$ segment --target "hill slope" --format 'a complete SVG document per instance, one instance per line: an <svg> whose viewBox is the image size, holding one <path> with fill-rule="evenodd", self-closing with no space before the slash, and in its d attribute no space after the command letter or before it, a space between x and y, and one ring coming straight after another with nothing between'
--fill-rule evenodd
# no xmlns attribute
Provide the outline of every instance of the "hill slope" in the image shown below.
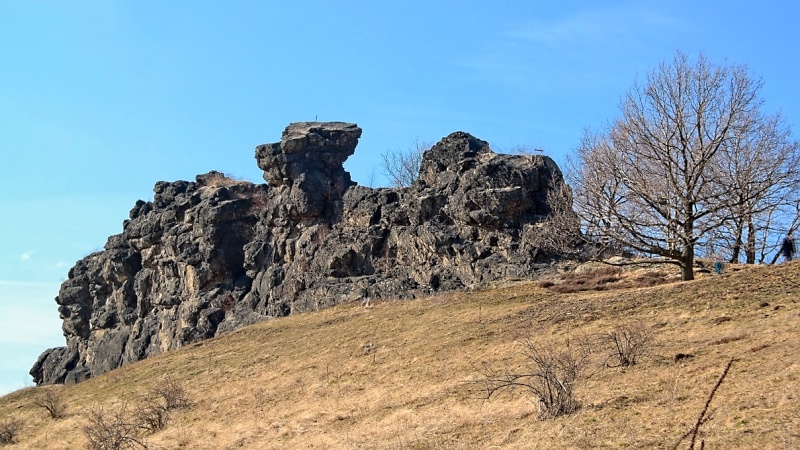
<svg viewBox="0 0 800 450"><path fill-rule="evenodd" d="M367 308L352 304L265 322L164 355L133 364L73 386L25 389L0 398L0 423L14 418L23 424L11 448L71 449L84 447L87 411L103 407L106 412L133 407L168 374L185 386L194 405L174 412L166 429L144 437L151 448L229 449L241 448L671 448L695 421L728 360L737 358L711 404L712 418L701 427L700 437L713 448L794 448L800 446L800 305L800 262L752 268L686 283L586 293L559 294L533 283L510 284L479 292L443 295L414 301L387 301ZM588 378L575 386L582 408L574 415L539 421L532 396L520 390L483 401L480 368L486 362L499 369L522 367L520 338L527 335L537 342L563 346L565 336L600 336L616 326L639 321L656 330L658 347L637 365L623 370L601 366L610 349L600 344ZM52 420L33 403L47 389L56 389L68 406L66 418Z"/></svg>

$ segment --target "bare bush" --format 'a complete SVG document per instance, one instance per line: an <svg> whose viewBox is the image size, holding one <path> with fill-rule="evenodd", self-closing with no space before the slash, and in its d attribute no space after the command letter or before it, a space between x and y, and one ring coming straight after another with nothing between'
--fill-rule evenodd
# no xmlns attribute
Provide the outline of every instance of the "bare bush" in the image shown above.
<svg viewBox="0 0 800 450"><path fill-rule="evenodd" d="M527 338L523 341L524 347L523 353L528 364L522 371L514 372L509 370L497 371L488 364L484 364L482 371L486 399L490 398L501 391L522 388L527 390L537 398L540 418L545 419L571 414L580 408L580 403L575 395L574 388L581 381L585 379L585 371L592 351L588 345L568 345L564 348L558 349L551 346L541 346Z"/></svg>
<svg viewBox="0 0 800 450"><path fill-rule="evenodd" d="M34 401L35 406L40 407L46 410L52 419L59 419L65 417L67 405L65 401L55 387L49 387L44 389L43 393Z"/></svg>
<svg viewBox="0 0 800 450"><path fill-rule="evenodd" d="M269 192L265 189L257 189L252 195L250 199L250 205L251 203L250 211L253 213L259 213L262 211L266 210L269 205Z"/></svg>
<svg viewBox="0 0 800 450"><path fill-rule="evenodd" d="M151 390L146 398L143 398L134 411L132 422L139 429L149 433L154 433L164 429L168 424L170 420L170 411L191 406L191 402L183 385L168 375L162 380Z"/></svg>
<svg viewBox="0 0 800 450"><path fill-rule="evenodd" d="M655 342L653 329L640 322L636 322L619 325L605 336L606 340L613 346L613 353L610 358L616 359L615 367L627 367L635 365L639 359L650 354Z"/></svg>
<svg viewBox="0 0 800 450"><path fill-rule="evenodd" d="M531 240L532 245L548 254L577 257L587 250L582 246L583 240L580 231L580 219L572 209L572 193L570 187L563 182L556 185L547 192L547 203L551 210L544 220L537 224L536 231Z"/></svg>
<svg viewBox="0 0 800 450"><path fill-rule="evenodd" d="M136 409L135 416L138 427L150 433L153 433L165 429L169 421L169 411L165 404L156 400L150 399L142 402Z"/></svg>
<svg viewBox="0 0 800 450"><path fill-rule="evenodd" d="M647 272L640 274L636 276L632 279L632 287L648 287L666 283L669 281L670 274L666 272L662 271L655 271L651 272Z"/></svg>
<svg viewBox="0 0 800 450"><path fill-rule="evenodd" d="M186 408L190 407L192 403L183 385L173 378L168 376L161 382L156 385L152 390L152 395L163 400L164 407L168 410Z"/></svg>
<svg viewBox="0 0 800 450"><path fill-rule="evenodd" d="M22 427L22 420L12 418L8 418L0 421L0 445L14 444L17 435Z"/></svg>
<svg viewBox="0 0 800 450"><path fill-rule="evenodd" d="M414 146L405 150L388 151L381 154L382 160L382 172L389 180L392 187L409 187L418 177L420 168L424 152L433 146L431 144L422 142L417 139L414 142Z"/></svg>
<svg viewBox="0 0 800 450"><path fill-rule="evenodd" d="M664 271L656 271L640 273L627 273L617 266L606 266L598 269L576 273L568 273L560 275L557 279L542 280L538 286L560 293L571 293L585 291L603 291L617 289L648 287L675 281L677 275Z"/></svg>
<svg viewBox="0 0 800 450"><path fill-rule="evenodd" d="M238 181L231 177L221 172L216 171L212 171L208 173L197 177L198 182L201 186L214 187L225 187L233 185L237 183Z"/></svg>
<svg viewBox="0 0 800 450"><path fill-rule="evenodd" d="M138 435L140 427L128 414L126 406L121 407L112 411L107 411L101 408L92 409L87 416L87 423L81 428L87 440L87 450L118 450L147 449L147 445Z"/></svg>

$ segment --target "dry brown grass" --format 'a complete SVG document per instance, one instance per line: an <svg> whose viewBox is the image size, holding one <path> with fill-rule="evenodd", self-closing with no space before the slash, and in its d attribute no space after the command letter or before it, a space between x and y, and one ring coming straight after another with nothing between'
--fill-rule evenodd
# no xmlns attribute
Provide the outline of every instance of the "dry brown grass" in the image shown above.
<svg viewBox="0 0 800 450"><path fill-rule="evenodd" d="M206 174L198 176L198 181L201 185L201 187L212 188L228 187L232 186L245 184L250 185L250 182L243 180L239 180L233 177L217 171L212 171Z"/></svg>
<svg viewBox="0 0 800 450"><path fill-rule="evenodd" d="M569 293L594 290L607 290L610 284L620 281L622 273L622 268L607 266L584 272L562 274L560 278L560 283L548 286L551 290L561 293Z"/></svg>
<svg viewBox="0 0 800 450"><path fill-rule="evenodd" d="M588 263L579 270L571 271L564 273L557 277L544 280L539 282L540 286L561 293L571 293L587 291L600 291L654 286L680 280L680 273L678 267L669 263L645 264L643 268L635 265L629 266L616 266L599 263ZM701 277L706 276L702 273L696 274Z"/></svg>
<svg viewBox="0 0 800 450"><path fill-rule="evenodd" d="M348 305L262 323L152 359L130 365L61 391L69 410L64 418L54 422L35 402L41 389L31 387L0 398L0 418L12 418L24 424L10 449L76 449L86 445L80 430L93 407L109 410L142 397L168 374L184 384L193 406L174 411L166 428L146 438L151 448L222 449L342 448L346 449L599 448L669 448L693 426L727 360L738 359L717 392L698 437L712 448L797 448L800 444L800 339L797 326L800 321L800 261L771 267L752 268L686 283L674 283L653 287L561 294L532 283L512 284L480 292L443 295L414 301L380 302L369 309ZM572 333L603 334L630 320L656 327L660 344L657 354L629 368L600 368L575 390L583 407L572 415L539 421L534 400L521 391L482 402L478 367L483 363L511 367L523 363L521 336L543 341Z"/></svg>

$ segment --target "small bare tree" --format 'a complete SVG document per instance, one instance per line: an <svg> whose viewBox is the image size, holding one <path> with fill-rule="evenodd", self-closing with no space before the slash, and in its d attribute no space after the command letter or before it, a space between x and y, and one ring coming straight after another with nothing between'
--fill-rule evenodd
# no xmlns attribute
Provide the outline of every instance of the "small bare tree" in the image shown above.
<svg viewBox="0 0 800 450"><path fill-rule="evenodd" d="M432 145L415 139L413 147L404 150L388 151L381 154L382 158L382 172L389 180L392 187L408 187L417 179L424 152L432 147Z"/></svg>
<svg viewBox="0 0 800 450"><path fill-rule="evenodd" d="M57 387L44 387L44 392L35 400L34 404L46 410L52 419L58 419L63 418L66 413L67 405L63 398L57 390Z"/></svg>
<svg viewBox="0 0 800 450"><path fill-rule="evenodd" d="M483 364L482 373L486 400L502 391L521 387L534 394L538 401L539 417L543 419L552 418L573 413L580 408L580 403L573 392L576 385L583 380L591 352L587 345L573 346L568 345L562 349L539 345L526 337L523 342L524 347L523 354L529 363L524 370L518 372L509 370L499 371L487 364Z"/></svg>

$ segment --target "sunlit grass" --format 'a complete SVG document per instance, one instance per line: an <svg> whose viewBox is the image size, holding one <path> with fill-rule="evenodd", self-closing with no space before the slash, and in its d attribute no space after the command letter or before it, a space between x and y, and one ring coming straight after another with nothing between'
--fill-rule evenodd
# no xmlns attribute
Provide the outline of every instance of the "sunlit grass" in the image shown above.
<svg viewBox="0 0 800 450"><path fill-rule="evenodd" d="M34 404L41 388L25 389L0 398L0 418L13 417L24 422L16 444L6 448L51 449L82 449L85 440L80 431L92 407L113 408L136 403L168 375L183 384L194 405L174 412L166 429L146 437L153 448L219 449L232 448L668 448L692 426L728 359L737 359L711 405L713 416L700 430L709 448L792 448L800 446L800 333L796 330L800 319L800 262L769 267L751 268L690 282L602 291L559 293L532 282L506 284L484 291L442 295L411 301L385 301L368 308L353 304L266 322L119 369L77 385L60 388L68 407L65 419L54 420ZM541 342L562 342L566 336L592 336L610 332L619 324L635 321L655 328L659 347L631 368L606 368L598 363L575 391L583 406L576 413L550 420L538 420L535 400L521 390L484 401L482 397L479 366L485 362L499 368L522 365L521 336Z"/></svg>

